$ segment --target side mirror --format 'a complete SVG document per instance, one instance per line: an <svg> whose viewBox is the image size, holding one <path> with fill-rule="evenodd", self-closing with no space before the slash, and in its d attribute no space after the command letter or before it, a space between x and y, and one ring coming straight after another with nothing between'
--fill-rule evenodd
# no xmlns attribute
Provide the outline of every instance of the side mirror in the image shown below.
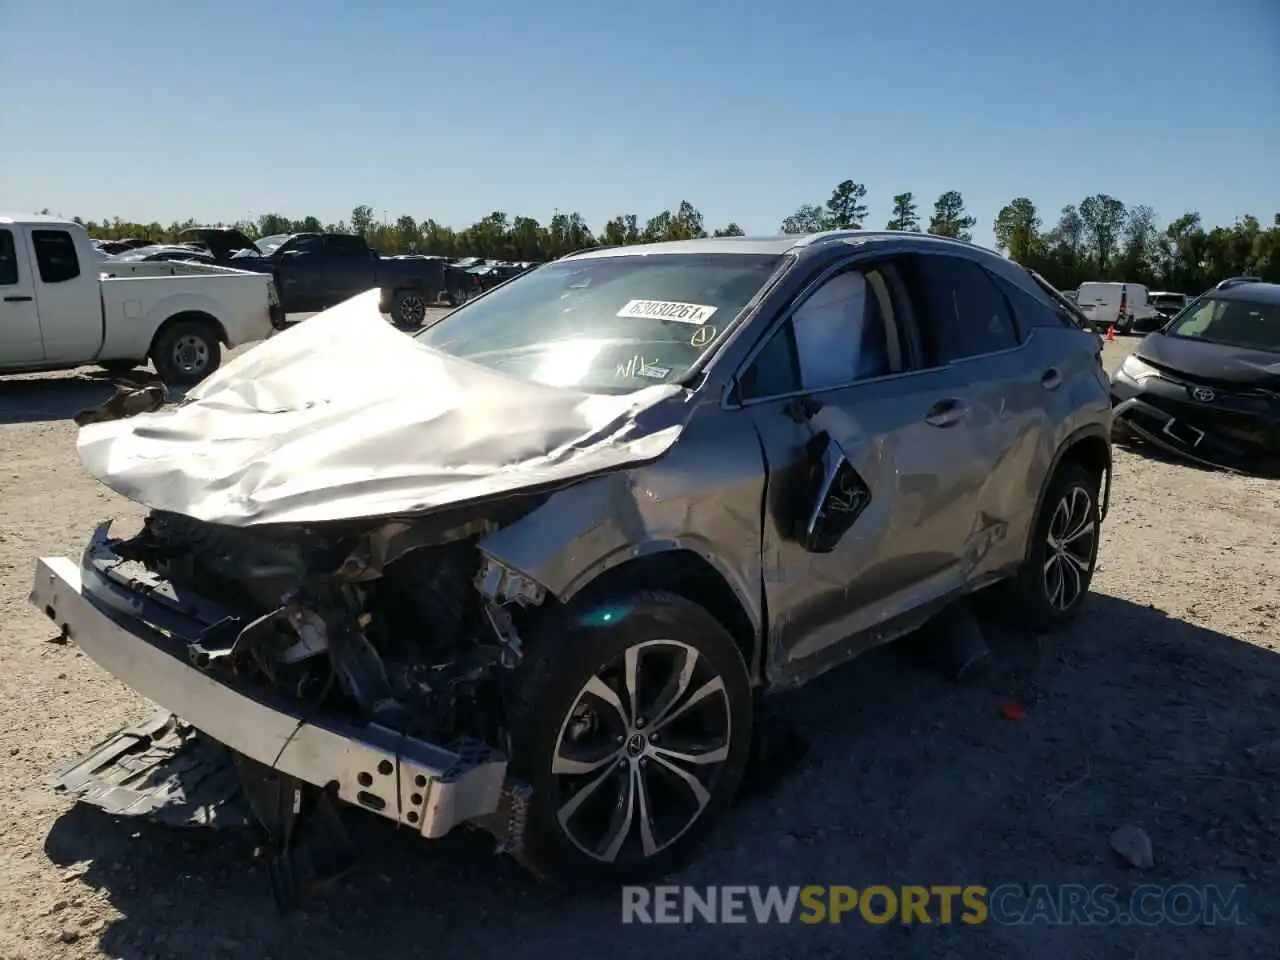
<svg viewBox="0 0 1280 960"><path fill-rule="evenodd" d="M808 480L804 490L803 511L798 513L802 521L802 528L796 532L798 540L807 551L814 553L831 553L871 501L871 492L847 459L839 445L826 431L821 431L810 440L805 449L809 465Z"/></svg>

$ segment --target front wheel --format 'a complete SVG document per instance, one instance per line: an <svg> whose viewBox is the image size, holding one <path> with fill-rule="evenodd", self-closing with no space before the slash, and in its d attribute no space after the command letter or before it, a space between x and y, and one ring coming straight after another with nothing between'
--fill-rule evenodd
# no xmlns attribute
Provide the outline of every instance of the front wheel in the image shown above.
<svg viewBox="0 0 1280 960"><path fill-rule="evenodd" d="M178 388L193 386L215 371L221 363L220 339L211 324L198 320L184 320L173 323L163 330L153 343L151 358L157 373L164 384Z"/></svg>
<svg viewBox="0 0 1280 960"><path fill-rule="evenodd" d="M1039 632L1054 630L1067 625L1076 617L1085 602L1096 565L1100 537L1099 476L1070 461L1060 465L1051 483L1033 530L1027 561L1018 575L1007 586L1011 612L1020 625Z"/></svg>
<svg viewBox="0 0 1280 960"><path fill-rule="evenodd" d="M668 593L640 593L557 618L530 638L528 657L518 672L511 719L513 772L532 786L532 802L519 859L538 875L563 884L637 883L666 874L683 862L733 801L747 764L752 736L752 697L746 665L732 637L705 609L684 598Z"/></svg>

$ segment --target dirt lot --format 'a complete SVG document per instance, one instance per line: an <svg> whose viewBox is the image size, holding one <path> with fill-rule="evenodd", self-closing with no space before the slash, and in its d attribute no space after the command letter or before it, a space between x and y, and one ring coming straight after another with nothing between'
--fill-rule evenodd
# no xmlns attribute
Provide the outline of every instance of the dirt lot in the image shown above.
<svg viewBox="0 0 1280 960"><path fill-rule="evenodd" d="M25 602L36 555L77 553L95 521L137 513L139 508L98 487L78 466L69 414L108 395L110 384L87 374L0 380L0 665L0 958L105 957L136 958L423 956L533 957L564 956L761 957L1151 958L1275 956L1280 933L1280 549L1280 488L1118 451L1114 494L1091 605L1074 630L1048 639L995 635L992 668L967 686L952 685L891 647L824 678L786 709L814 744L801 768L771 794L742 802L695 863L676 882L692 884L1113 884L1124 893L1141 884L1246 885L1248 925L972 926L835 925L622 927L618 897L569 899L542 889L473 833L432 846L395 836L378 822L358 825L369 854L365 868L301 915L279 919L240 839L113 820L57 799L43 784L45 771L138 715L145 706L70 646L52 643L50 624ZM1154 867L1128 868L1108 846L1111 831L1128 823L1144 828L1154 845ZM1001 716L1008 699L1027 710L1021 721ZM1116 367L1130 343L1108 347L1108 366Z"/></svg>

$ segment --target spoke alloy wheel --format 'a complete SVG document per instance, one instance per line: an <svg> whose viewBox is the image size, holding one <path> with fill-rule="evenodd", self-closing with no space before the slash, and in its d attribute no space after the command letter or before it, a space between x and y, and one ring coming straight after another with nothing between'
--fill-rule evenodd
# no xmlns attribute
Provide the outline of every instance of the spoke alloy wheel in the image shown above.
<svg viewBox="0 0 1280 960"><path fill-rule="evenodd" d="M400 306L400 315L403 322L408 325L420 326L425 318L426 308L425 303L421 297L414 295L403 297Z"/></svg>
<svg viewBox="0 0 1280 960"><path fill-rule="evenodd" d="M707 658L691 646L671 639L638 642L598 672L580 689L557 736L551 770L558 790L556 818L568 839L585 854L604 863L634 862L652 857L676 841L696 822L708 803L730 749L731 715L726 684Z"/></svg>
<svg viewBox="0 0 1280 960"><path fill-rule="evenodd" d="M200 337L189 334L182 337L174 344L173 353L174 364L182 373L190 375L202 373L208 366L210 358L209 344Z"/></svg>
<svg viewBox="0 0 1280 960"><path fill-rule="evenodd" d="M1091 573L1097 529L1093 515L1091 494L1079 486L1068 489L1055 508L1048 530L1046 560L1043 571L1045 590L1049 605L1056 610L1065 611L1078 601L1086 586L1086 578Z"/></svg>

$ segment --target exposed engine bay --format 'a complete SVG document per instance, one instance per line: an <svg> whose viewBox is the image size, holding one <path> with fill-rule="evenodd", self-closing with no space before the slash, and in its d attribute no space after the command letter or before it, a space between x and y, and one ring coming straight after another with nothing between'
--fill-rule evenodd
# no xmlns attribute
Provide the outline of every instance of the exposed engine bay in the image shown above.
<svg viewBox="0 0 1280 960"><path fill-rule="evenodd" d="M502 747L501 675L516 666L521 652L517 622L525 609L543 602L543 591L530 581L512 584L508 575L477 551L478 540L499 525L489 519L386 524L374 530L231 528L157 510L148 517L141 532L115 546L116 555L231 612L188 646L192 663L204 671L229 673L356 722L374 722L407 735L437 740L466 736Z"/></svg>
<svg viewBox="0 0 1280 960"><path fill-rule="evenodd" d="M488 558L477 546L480 539L537 507L544 498L528 496L433 517L311 527L231 528L164 511L152 511L138 534L115 539L102 524L80 568L97 583L93 595L159 635L179 669L290 705L287 726L272 710L232 721L260 747L244 753L170 712L124 729L54 775L54 787L118 815L140 815L180 825L258 826L265 831L268 873L278 907L290 910L318 885L346 872L358 858L338 812L344 800L433 838L462 823L486 828L506 851L519 849L529 789L501 776L511 749L503 701L521 660L520 631L531 624L548 596L538 584ZM190 687L156 701L178 709L200 694ZM48 615L60 617L56 595Z"/></svg>

